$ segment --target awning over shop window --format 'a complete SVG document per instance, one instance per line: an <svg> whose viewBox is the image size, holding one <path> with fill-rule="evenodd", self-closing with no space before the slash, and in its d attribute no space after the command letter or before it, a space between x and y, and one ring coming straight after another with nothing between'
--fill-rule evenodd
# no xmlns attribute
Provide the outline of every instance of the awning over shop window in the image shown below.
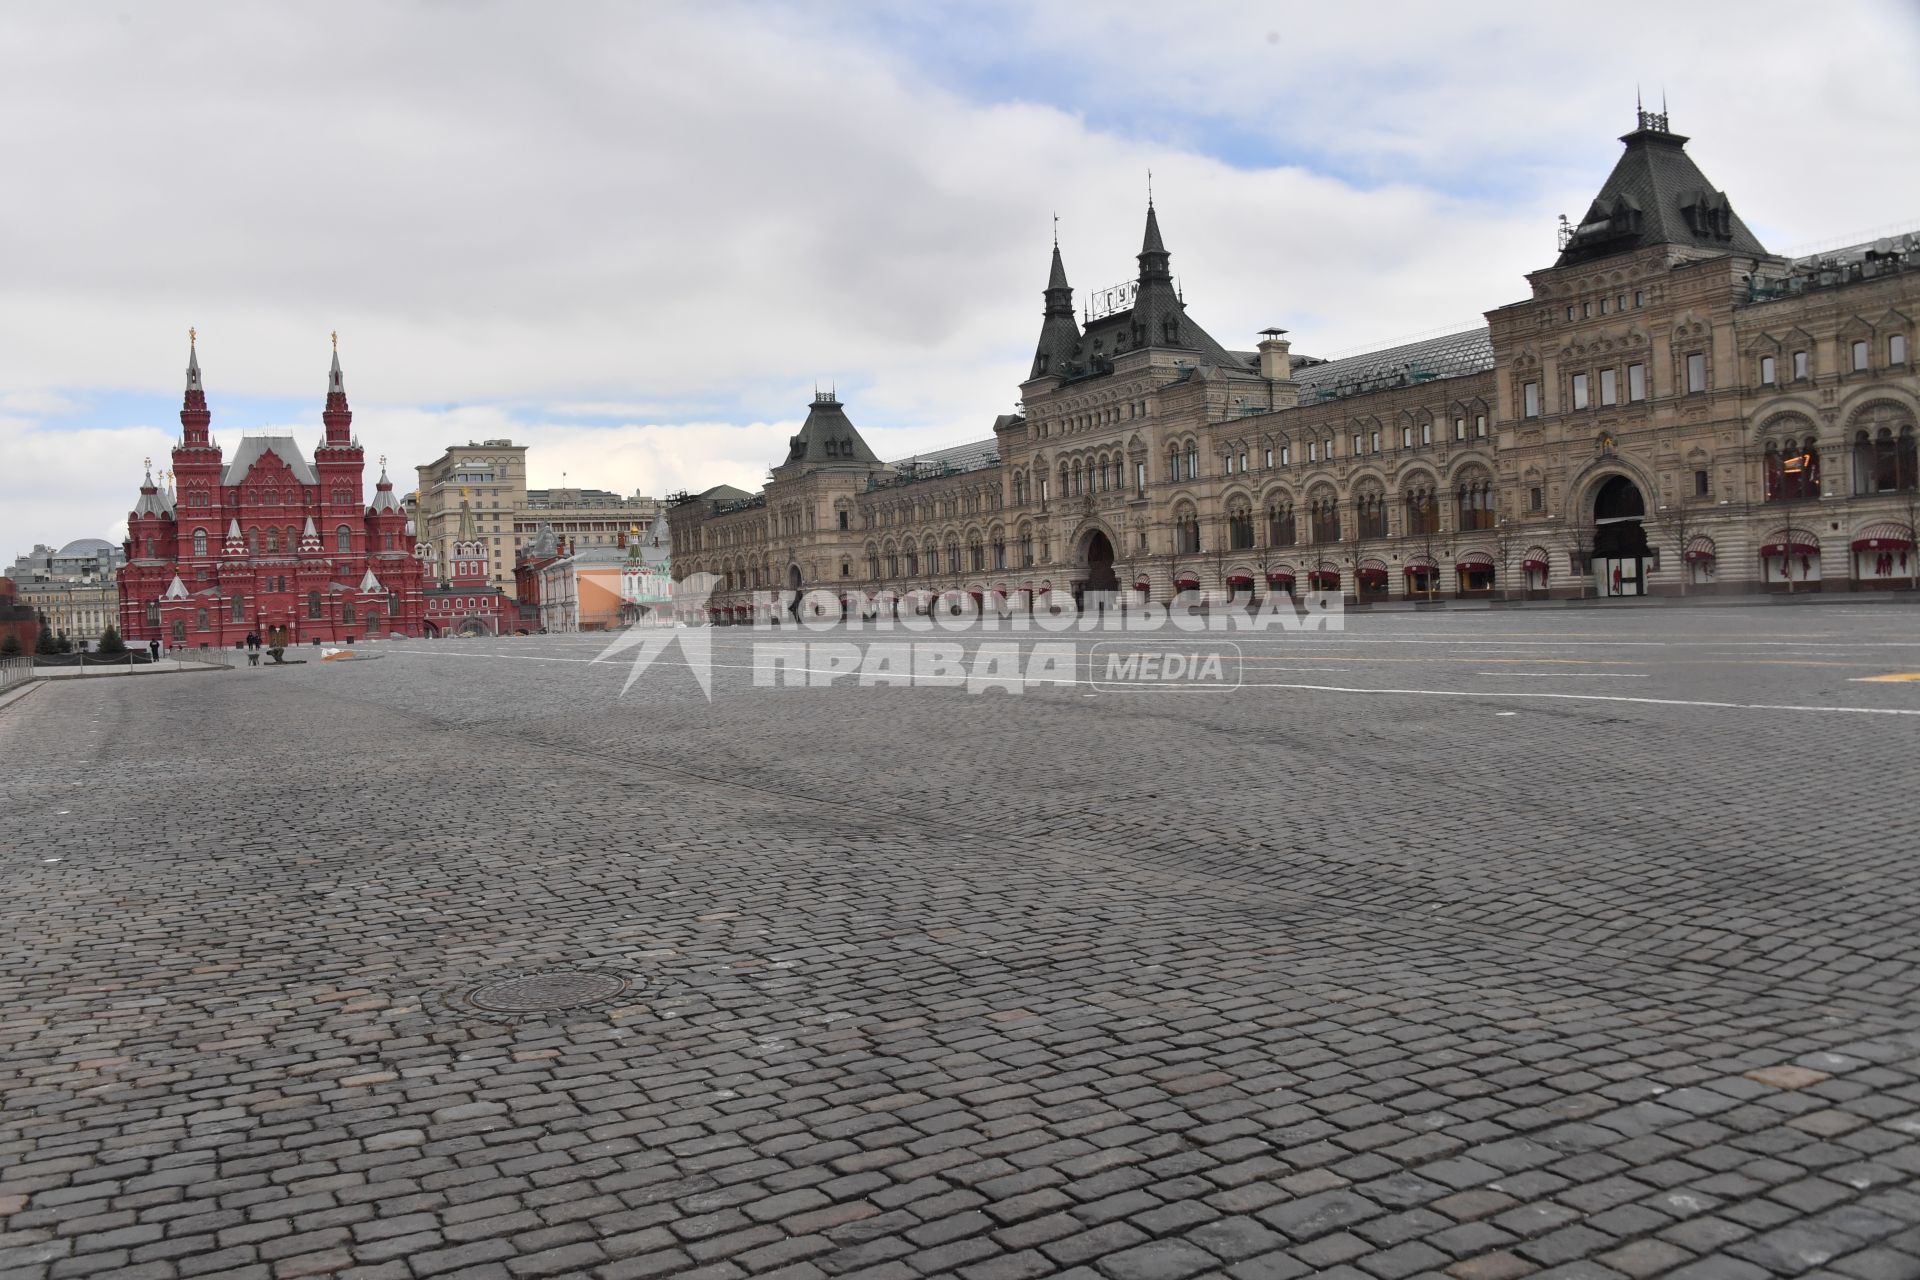
<svg viewBox="0 0 1920 1280"><path fill-rule="evenodd" d="M1190 574L1180 574L1175 579L1176 588L1184 590L1197 588L1200 584L1197 576Z"/></svg>
<svg viewBox="0 0 1920 1280"><path fill-rule="evenodd" d="M1530 571L1545 572L1549 567L1546 560L1535 558L1529 558L1523 562L1523 569Z"/></svg>
<svg viewBox="0 0 1920 1280"><path fill-rule="evenodd" d="M1385 569L1370 569L1364 568L1357 571L1357 576L1360 581L1369 585L1385 585L1388 579L1388 575Z"/></svg>
<svg viewBox="0 0 1920 1280"><path fill-rule="evenodd" d="M1234 574L1227 577L1227 583L1230 587L1239 588L1251 587L1255 584L1253 577L1246 574Z"/></svg>
<svg viewBox="0 0 1920 1280"><path fill-rule="evenodd" d="M1684 553L1684 560L1695 563L1712 562L1716 559L1716 549L1712 538L1704 535L1691 539Z"/></svg>
<svg viewBox="0 0 1920 1280"><path fill-rule="evenodd" d="M1146 591L1150 590L1151 586L1150 580L1144 577L1136 579L1135 590L1140 591Z"/></svg>
<svg viewBox="0 0 1920 1280"><path fill-rule="evenodd" d="M1269 585L1286 585L1291 584L1296 580L1293 571L1270 571L1266 576Z"/></svg>
<svg viewBox="0 0 1920 1280"><path fill-rule="evenodd" d="M1787 542L1775 542L1764 544L1759 553L1764 557L1777 557L1788 554L1806 556L1819 555L1819 548L1816 544L1797 541Z"/></svg>
<svg viewBox="0 0 1920 1280"><path fill-rule="evenodd" d="M1889 522L1883 522L1861 529L1850 545L1853 551L1901 551L1913 549L1914 544L1913 531L1904 524Z"/></svg>

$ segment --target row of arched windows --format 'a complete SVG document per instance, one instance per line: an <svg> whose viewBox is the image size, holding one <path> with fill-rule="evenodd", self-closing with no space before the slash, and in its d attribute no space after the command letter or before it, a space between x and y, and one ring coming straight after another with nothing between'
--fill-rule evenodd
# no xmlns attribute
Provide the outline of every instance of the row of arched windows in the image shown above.
<svg viewBox="0 0 1920 1280"><path fill-rule="evenodd" d="M1361 539L1392 537L1389 515L1390 499L1378 486L1365 489L1353 498L1352 526L1347 525L1342 501L1331 487L1315 488L1308 502L1308 530L1313 543L1339 542L1348 527ZM1496 522L1492 479L1483 470L1466 473L1456 486L1454 496L1460 530L1493 528ZM1410 536L1439 532L1440 514L1435 490L1429 485L1417 483L1403 492L1401 500L1405 510L1403 531ZM1266 546L1296 546L1298 533L1292 500L1281 496L1271 501L1265 511ZM1243 497L1230 500L1225 517L1228 549L1243 550L1254 548L1257 529L1252 508ZM1201 550L1199 517L1191 503L1181 503L1173 515L1175 552L1189 554Z"/></svg>
<svg viewBox="0 0 1920 1280"><path fill-rule="evenodd" d="M336 551L341 554L350 554L352 550L352 531L349 525L341 525L336 530ZM194 555L203 557L208 554L209 538L207 529L197 527L193 532L192 543ZM282 550L281 533L276 527L264 527L264 543L266 552L272 554ZM261 528L249 529L245 537L246 545L250 554L257 555L261 553ZM284 551L291 553L298 547L298 535L293 526L287 526L284 535ZM388 534L386 538L386 549L394 549L394 535ZM150 539L148 545L150 555L152 545Z"/></svg>

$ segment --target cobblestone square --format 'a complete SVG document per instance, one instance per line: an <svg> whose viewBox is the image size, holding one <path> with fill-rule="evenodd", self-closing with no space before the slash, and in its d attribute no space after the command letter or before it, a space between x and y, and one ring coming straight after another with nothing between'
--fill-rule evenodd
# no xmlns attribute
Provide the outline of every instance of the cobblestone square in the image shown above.
<svg viewBox="0 0 1920 1280"><path fill-rule="evenodd" d="M1920 885L1915 795L1920 683L1872 679L1920 670L1920 609L1832 602L1805 606L1580 608L1350 616L1346 631L1250 639L1239 690L1117 693L1082 683L1009 695L927 687L752 687L754 630L712 631L712 701L670 653L631 686L595 636L391 643L374 660L41 683L4 709L4 978L0 978L0 1276L41 1277L1078 1277L1605 1278L1920 1277Z"/></svg>

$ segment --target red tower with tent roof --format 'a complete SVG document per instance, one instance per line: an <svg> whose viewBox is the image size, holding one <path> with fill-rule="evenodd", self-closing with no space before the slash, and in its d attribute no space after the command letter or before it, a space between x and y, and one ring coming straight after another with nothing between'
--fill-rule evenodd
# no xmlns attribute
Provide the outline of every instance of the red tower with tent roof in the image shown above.
<svg viewBox="0 0 1920 1280"><path fill-rule="evenodd" d="M180 441L173 450L171 475L156 485L150 464L128 522L127 563L119 571L121 633L130 644L156 639L168 646L230 646L255 631L268 643L341 642L376 636L422 634L422 567L414 555L415 535L383 467L371 502L363 501L364 453L353 435L336 338L323 417L324 434L309 461L290 434L245 434L230 461L209 435L210 421L194 340L190 346Z"/></svg>

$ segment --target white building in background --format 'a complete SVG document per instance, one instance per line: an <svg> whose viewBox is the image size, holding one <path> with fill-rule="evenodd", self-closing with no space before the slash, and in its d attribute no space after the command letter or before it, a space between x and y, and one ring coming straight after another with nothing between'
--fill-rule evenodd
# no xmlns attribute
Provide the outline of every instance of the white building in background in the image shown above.
<svg viewBox="0 0 1920 1280"><path fill-rule="evenodd" d="M56 551L42 544L17 559L7 574L16 582L18 602L39 612L45 618L47 630L89 648L109 625L118 623L119 596L116 571L125 561L124 549L102 539L88 538L72 541Z"/></svg>

